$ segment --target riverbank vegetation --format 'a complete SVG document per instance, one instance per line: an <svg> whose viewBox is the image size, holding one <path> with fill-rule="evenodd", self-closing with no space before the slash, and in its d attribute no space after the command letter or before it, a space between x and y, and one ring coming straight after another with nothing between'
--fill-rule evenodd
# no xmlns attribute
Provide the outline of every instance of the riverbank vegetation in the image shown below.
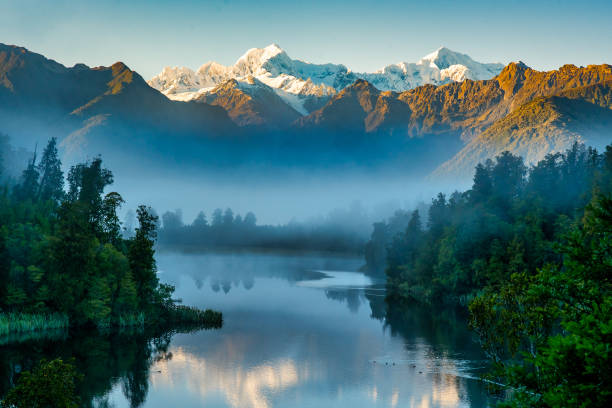
<svg viewBox="0 0 612 408"><path fill-rule="evenodd" d="M385 258L389 301L395 304L415 301L425 303L469 306L472 326L493 363L490 384L500 384L509 394L509 399L500 405L521 407L603 407L612 405L612 373L611 369L612 322L612 145L603 154L577 144L563 154L551 154L531 168L527 168L520 157L505 153L476 167L473 186L470 190L449 195L439 194L431 203L426 219L416 210L408 217L376 225L366 251L368 267L374 269L381 264L381 257ZM404 222L403 231L393 235L389 234L390 227Z"/></svg>
<svg viewBox="0 0 612 408"><path fill-rule="evenodd" d="M69 326L95 326L101 328L130 325L155 324L169 325L174 318L184 322L219 325L220 317L216 314L178 308L171 299L174 287L159 282L154 256L157 218L148 206L139 206L137 212L138 225L131 239L123 239L117 211L123 203L122 197L116 192L103 193L113 182L113 172L103 167L101 157L73 166L64 179L55 139L51 139L39 159L34 155L19 178L13 181L5 178L0 188L0 301L0 333L16 332Z"/></svg>

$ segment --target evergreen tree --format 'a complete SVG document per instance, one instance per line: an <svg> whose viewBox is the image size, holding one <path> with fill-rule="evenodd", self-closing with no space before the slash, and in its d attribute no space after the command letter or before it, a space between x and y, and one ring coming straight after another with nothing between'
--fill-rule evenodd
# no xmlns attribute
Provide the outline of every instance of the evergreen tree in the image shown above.
<svg viewBox="0 0 612 408"><path fill-rule="evenodd" d="M36 200L39 188L39 173L38 169L36 165L36 153L34 153L31 160L28 164L27 168L23 171L20 182L15 188L15 195L18 200Z"/></svg>
<svg viewBox="0 0 612 408"><path fill-rule="evenodd" d="M223 216L223 224L226 226L230 226L233 224L234 218L234 214L231 208L227 208L224 213Z"/></svg>
<svg viewBox="0 0 612 408"><path fill-rule="evenodd" d="M255 227L257 220L255 214L252 212L248 212L245 216L244 221L243 219L243 224L248 227Z"/></svg>
<svg viewBox="0 0 612 408"><path fill-rule="evenodd" d="M119 193L111 192L106 194L102 202L101 212L102 214L102 226L103 242L111 243L119 248L122 245L121 230L121 223L117 214L118 210L125 201L123 199Z"/></svg>
<svg viewBox="0 0 612 408"><path fill-rule="evenodd" d="M178 209L173 212L169 211L165 212L162 216L162 224L164 229L169 230L177 230L183 227L182 210Z"/></svg>
<svg viewBox="0 0 612 408"><path fill-rule="evenodd" d="M493 164L489 158L484 165L480 163L476 166L473 182L473 186L470 192L471 200L475 203L483 202L489 199L493 191L493 185L491 171Z"/></svg>
<svg viewBox="0 0 612 408"><path fill-rule="evenodd" d="M156 272L156 265L154 257L154 241L156 237L156 225L158 217L151 213L151 208L142 205L137 208L137 218L140 225L136 229L136 234L129 244L129 251L128 255L130 266L136 285L139 302L139 308L142 310L150 310L156 299L156 292L158 285L158 280Z"/></svg>
<svg viewBox="0 0 612 408"><path fill-rule="evenodd" d="M192 224L192 227L200 229L204 228L208 226L208 224L205 213L202 211L200 211L194 220Z"/></svg>
<svg viewBox="0 0 612 408"><path fill-rule="evenodd" d="M51 138L43 152L40 163L38 165L38 171L40 175L40 180L38 192L38 198L42 200L51 200L58 202L62 200L64 195L64 180L63 173L61 169L61 162L58 156L57 146L57 142L56 138Z"/></svg>
<svg viewBox="0 0 612 408"><path fill-rule="evenodd" d="M212 226L220 226L223 222L223 211L219 208L218 208L214 210L212 216Z"/></svg>

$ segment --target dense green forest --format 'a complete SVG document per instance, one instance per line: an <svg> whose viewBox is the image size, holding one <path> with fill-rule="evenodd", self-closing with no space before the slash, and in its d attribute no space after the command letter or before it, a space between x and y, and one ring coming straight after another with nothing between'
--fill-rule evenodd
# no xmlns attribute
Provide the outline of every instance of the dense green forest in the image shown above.
<svg viewBox="0 0 612 408"><path fill-rule="evenodd" d="M154 258L157 218L147 206L139 206L137 212L138 226L130 239L123 239L117 211L123 203L122 197L116 192L103 193L113 182L113 172L103 167L101 157L72 167L65 178L62 171L55 139L51 139L39 159L35 153L18 179L6 177L0 189L0 302L0 335L14 332L72 326L93 326L102 327L175 322L188 320L221 324L221 315L211 311L203 312L175 304L172 299L173 287L159 282ZM7 157L5 150L0 156Z"/></svg>
<svg viewBox="0 0 612 408"><path fill-rule="evenodd" d="M388 299L393 304L415 301L433 304L457 304L469 306L472 326L494 366L490 379L492 384L503 385L510 398L502 405L550 407L603 407L612 405L612 365L610 360L612 337L612 145L603 154L577 144L563 154L551 154L531 168L526 167L522 159L507 152L476 167L472 189L465 192L456 192L447 197L442 193L433 199L425 221L416 210L409 217L397 216L386 222L377 224L366 248L368 270L375 270L386 263Z"/></svg>
<svg viewBox="0 0 612 408"><path fill-rule="evenodd" d="M230 207L225 210L218 209L214 210L209 222L204 212L200 212L190 225L183 223L181 210L169 211L162 214L162 227L159 232L159 245L169 246L192 249L215 248L237 248L332 252L347 253L362 253L365 241L355 229L347 226L345 220L340 221L331 217L322 223L314 224L307 224L295 222L283 225L258 225L255 214L249 212L243 217L239 214L235 214Z"/></svg>

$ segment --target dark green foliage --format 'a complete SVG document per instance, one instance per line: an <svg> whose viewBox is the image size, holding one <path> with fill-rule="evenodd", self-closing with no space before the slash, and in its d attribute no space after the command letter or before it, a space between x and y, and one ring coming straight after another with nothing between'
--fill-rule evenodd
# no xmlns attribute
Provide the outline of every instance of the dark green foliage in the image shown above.
<svg viewBox="0 0 612 408"><path fill-rule="evenodd" d="M174 305L167 309L165 318L170 322L176 325L201 325L205 327L216 328L222 327L223 319L221 313L208 309L204 311L196 308L182 305Z"/></svg>
<svg viewBox="0 0 612 408"><path fill-rule="evenodd" d="M375 269L380 260L381 248L386 248L388 282L391 296L402 299L415 299L419 301L467 304L486 287L497 288L509 280L512 274L532 271L549 263L559 263L562 259L554 250L553 245L581 215L584 207L590 199L594 186L609 183L611 171L605 170L605 156L583 146L576 144L564 154L552 154L528 171L521 159L506 152L495 159L477 166L472 189L462 193L457 192L448 197L440 194L432 201L425 228L404 230L393 238L380 226L376 226L371 240L366 248L368 268Z"/></svg>
<svg viewBox="0 0 612 408"><path fill-rule="evenodd" d="M63 173L61 169L61 162L58 155L57 144L56 138L52 138L44 150L39 164L38 165L38 171L40 175L39 189L37 194L37 198L44 201L48 200L52 200L59 203L64 197L64 180Z"/></svg>
<svg viewBox="0 0 612 408"><path fill-rule="evenodd" d="M41 162L37 165L35 157L30 161L19 183L12 190L5 186L0 187L0 310L9 332L12 331L11 316L19 316L19 327L42 328L56 316L68 317L71 326L91 326L106 327L159 322L166 309L174 307L171 298L174 288L158 282L154 254L154 241L156 237L157 217L149 207L141 206L138 210L139 225L133 238L126 240L121 236L121 225L116 212L124 201L116 191L104 195L104 189L113 182L113 174L103 167L101 158L71 167L68 177L69 192L64 194L61 167L57 154L56 142L53 138L44 150Z"/></svg>
<svg viewBox="0 0 612 408"><path fill-rule="evenodd" d="M528 171L520 158L507 153L477 166L472 189L463 193L454 193L448 200L442 194L435 198L429 210L427 228L421 228L418 213L414 212L404 231L394 236L386 247L388 284L390 299L412 300L469 305L472 329L477 333L484 349L493 362L492 384L502 384L511 390L510 398L500 405L518 407L607 407L612 405L612 289L612 149L609 145L604 155L577 144L563 154L551 154ZM385 236L377 232L369 244L370 248L379 248Z"/></svg>
<svg viewBox="0 0 612 408"><path fill-rule="evenodd" d="M137 215L139 226L136 230L136 236L128 243L129 249L128 256L131 270L136 281L136 291L140 308L143 310L148 309L157 302L157 289L159 284L156 272L156 266L154 256L154 240L156 237L156 229L157 216L152 213L150 208L142 205L138 207Z"/></svg>
<svg viewBox="0 0 612 408"><path fill-rule="evenodd" d="M23 171L20 182L14 189L15 196L20 200L35 200L37 197L39 189L39 172L36 163L36 152L28 164L27 168Z"/></svg>
<svg viewBox="0 0 612 408"><path fill-rule="evenodd" d="M68 202L80 205L83 215L92 233L98 238L104 238L104 205L103 192L106 186L112 184L113 180L112 173L107 169L102 168L102 161L99 157L88 163L78 164L70 169L68 176L69 187L68 196ZM123 201L119 196L119 203Z"/></svg>
<svg viewBox="0 0 612 408"><path fill-rule="evenodd" d="M495 362L494 380L515 388L512 399L503 405L519 407L527 406L550 407L609 407L612 402L612 198L597 195L586 209L584 220L568 233L559 248L564 260L561 265L548 265L532 275L516 274L497 291L487 290L470 304L471 324L479 335L485 349Z"/></svg>
<svg viewBox="0 0 612 408"><path fill-rule="evenodd" d="M36 408L43 407L66 408L77 408L79 405L79 399L75 392L75 383L80 380L82 376L77 373L73 363L65 363L60 359L56 359L49 362L43 360L32 372L23 372L19 378L16 386L10 390L1 405L4 408Z"/></svg>

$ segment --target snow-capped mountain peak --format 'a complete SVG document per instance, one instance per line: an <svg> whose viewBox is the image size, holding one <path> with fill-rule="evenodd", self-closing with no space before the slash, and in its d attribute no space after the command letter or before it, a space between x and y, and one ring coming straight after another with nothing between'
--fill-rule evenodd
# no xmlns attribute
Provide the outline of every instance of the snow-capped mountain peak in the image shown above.
<svg viewBox="0 0 612 408"><path fill-rule="evenodd" d="M236 65L237 65L242 61L246 62L248 61L259 62L259 65L261 65L270 59L281 53L285 53L285 51L276 44L273 43L263 48L251 48L246 52L237 60Z"/></svg>
<svg viewBox="0 0 612 408"><path fill-rule="evenodd" d="M488 79L498 74L503 68L503 64L485 64L474 61L468 55L455 52L445 47L441 47L422 58L417 63L405 62L389 65L373 73L357 73L340 64L315 64L291 58L278 44L271 44L263 48L252 48L242 55L233 66L225 66L212 61L204 64L196 71L183 67L165 68L160 74L149 81L149 85L159 90L171 99L187 101L197 99L218 85L231 79L236 79L243 86L254 86L253 79L273 89L288 104L303 115L312 111L305 106L316 107L321 103L312 103L313 99L328 98L358 79L365 79L381 90L402 92L424 84L440 84L468 79Z"/></svg>
<svg viewBox="0 0 612 408"><path fill-rule="evenodd" d="M468 61L473 61L470 57L464 54L458 53L451 50L443 46L433 52L421 58L422 59L418 62L423 65L429 65L434 66L440 69L445 69L452 65L459 64Z"/></svg>

